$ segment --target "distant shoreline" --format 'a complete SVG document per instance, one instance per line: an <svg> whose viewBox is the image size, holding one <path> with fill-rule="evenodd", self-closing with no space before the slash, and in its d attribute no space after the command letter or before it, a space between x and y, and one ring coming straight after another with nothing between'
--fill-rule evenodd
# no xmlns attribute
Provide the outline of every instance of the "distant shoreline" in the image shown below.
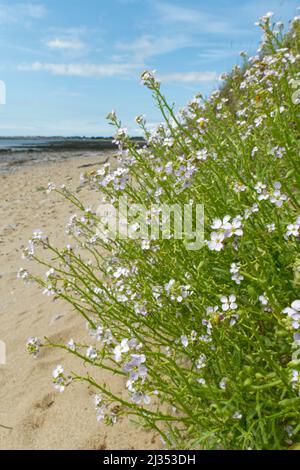
<svg viewBox="0 0 300 470"><path fill-rule="evenodd" d="M8 139L0 138L0 174L7 173L26 167L38 164L44 164L62 161L73 158L88 158L92 156L102 155L107 152L109 153L117 150L117 146L112 139L99 138L91 139L76 139L70 138L54 140L56 139L37 138L35 139L27 138L14 138ZM133 138L139 147L147 143L139 138Z"/></svg>
<svg viewBox="0 0 300 470"><path fill-rule="evenodd" d="M114 143L112 138L67 138L53 137L49 138L43 137L12 137L8 138L0 137L0 154L19 151L29 152L44 151L50 152L55 151L65 151L84 150L88 151L93 150L108 150L117 149L117 145ZM141 138L135 137L131 139L141 145L145 144L145 141Z"/></svg>

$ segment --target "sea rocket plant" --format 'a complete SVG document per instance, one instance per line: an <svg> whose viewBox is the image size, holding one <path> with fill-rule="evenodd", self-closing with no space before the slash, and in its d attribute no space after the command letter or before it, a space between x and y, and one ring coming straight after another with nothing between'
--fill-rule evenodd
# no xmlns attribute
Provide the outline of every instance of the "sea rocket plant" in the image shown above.
<svg viewBox="0 0 300 470"><path fill-rule="evenodd" d="M264 33L262 46L254 57L241 54L245 64L224 77L224 86L205 100L199 93L186 107L177 112L168 103L154 72L145 71L140 79L151 91L164 120L155 130L147 127L145 116L137 116L136 121L145 134L144 146L132 141L114 111L107 116L117 130L115 140L118 150L115 160L81 176L81 183L99 192L102 201L116 204L120 195L126 195L130 204L149 204L148 218L161 216L157 205L191 204L194 200L205 205L205 245L199 251L188 250L183 240L153 236L147 239L111 238L109 231L99 235L96 208L86 207L66 188L49 183L48 191L56 191L75 205L76 211L67 224L66 233L74 240L59 251L41 231L35 232L25 252L26 257L45 266L46 274L43 278L20 269L19 278L39 282L45 293L64 299L82 316L88 331L88 342L80 338L65 339L64 344L54 344L49 339L42 342L35 337L28 339L27 350L36 357L41 347L60 347L87 365L87 376L72 374L73 381L86 381L95 393L94 404L98 421L113 424L124 414L137 416L141 423L159 433L168 447L216 449L283 449L300 441L300 355L300 263L299 244L300 238L299 103L294 98L294 85L300 78L300 20L294 19L290 30L284 34L282 25L272 23L272 14L267 14L258 22ZM101 369L119 375L124 386L123 394L118 395L101 379ZM54 387L62 393L67 387L71 379L60 364L53 372ZM42 259L42 248L49 250L53 262ZM138 220L133 215L130 221L136 233L139 229Z"/></svg>

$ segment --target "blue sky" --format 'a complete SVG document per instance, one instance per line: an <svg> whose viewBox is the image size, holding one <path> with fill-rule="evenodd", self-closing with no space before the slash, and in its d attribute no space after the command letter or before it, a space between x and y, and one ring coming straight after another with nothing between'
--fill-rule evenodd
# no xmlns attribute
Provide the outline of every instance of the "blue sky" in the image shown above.
<svg viewBox="0 0 300 470"><path fill-rule="evenodd" d="M179 106L184 106L199 90L205 95L218 87L220 74L231 69L232 65L240 61L239 52L246 49L251 55L255 53L262 32L253 24L258 17L269 11L275 11L275 20L287 21L297 14L298 2L293 0L98 0L76 0L0 1L0 79L6 82L7 104L0 107L0 135L110 135L113 130L106 124L105 115L112 109L116 110L123 123L132 133L136 133L135 116L144 112L149 123L154 124L161 120L159 112L154 104L149 91L139 84L139 74L145 69L155 69L162 80L164 93Z"/></svg>

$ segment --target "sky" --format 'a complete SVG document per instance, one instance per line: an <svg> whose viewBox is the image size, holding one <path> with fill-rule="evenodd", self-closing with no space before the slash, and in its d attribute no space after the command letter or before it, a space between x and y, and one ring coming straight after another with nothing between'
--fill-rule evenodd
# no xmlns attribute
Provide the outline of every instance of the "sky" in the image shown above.
<svg viewBox="0 0 300 470"><path fill-rule="evenodd" d="M0 136L26 135L101 136L113 135L113 130L107 123L105 117L113 108L132 135L138 135L134 117L144 113L150 126L154 126L162 120L149 91L140 84L139 76L144 69L155 70L162 82L162 89L169 101L179 107L185 106L198 91L206 95L219 87L221 73L230 70L234 64L242 62L238 52L243 50L252 55L256 52L262 32L254 23L260 16L270 11L274 12L276 21L282 20L286 23L297 14L298 1L291 0L82 0L0 1L0 80L4 81L6 88L6 105L0 105Z"/></svg>

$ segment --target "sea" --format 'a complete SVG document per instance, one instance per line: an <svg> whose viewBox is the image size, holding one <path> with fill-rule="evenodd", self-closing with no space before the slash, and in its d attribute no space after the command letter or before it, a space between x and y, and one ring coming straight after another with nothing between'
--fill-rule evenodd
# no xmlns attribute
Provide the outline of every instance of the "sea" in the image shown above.
<svg viewBox="0 0 300 470"><path fill-rule="evenodd" d="M25 138L20 137L10 138L0 138L0 173L11 172L26 166L64 160L68 158L79 157L83 157L98 154L103 154L104 151L117 149L111 138L62 138L50 137L52 138L42 137Z"/></svg>
<svg viewBox="0 0 300 470"><path fill-rule="evenodd" d="M3 149L9 149L24 148L22 149L31 148L35 148L35 147L51 145L52 142L53 144L53 139L45 139L47 138L36 139L13 138L10 139L0 138L0 150Z"/></svg>

